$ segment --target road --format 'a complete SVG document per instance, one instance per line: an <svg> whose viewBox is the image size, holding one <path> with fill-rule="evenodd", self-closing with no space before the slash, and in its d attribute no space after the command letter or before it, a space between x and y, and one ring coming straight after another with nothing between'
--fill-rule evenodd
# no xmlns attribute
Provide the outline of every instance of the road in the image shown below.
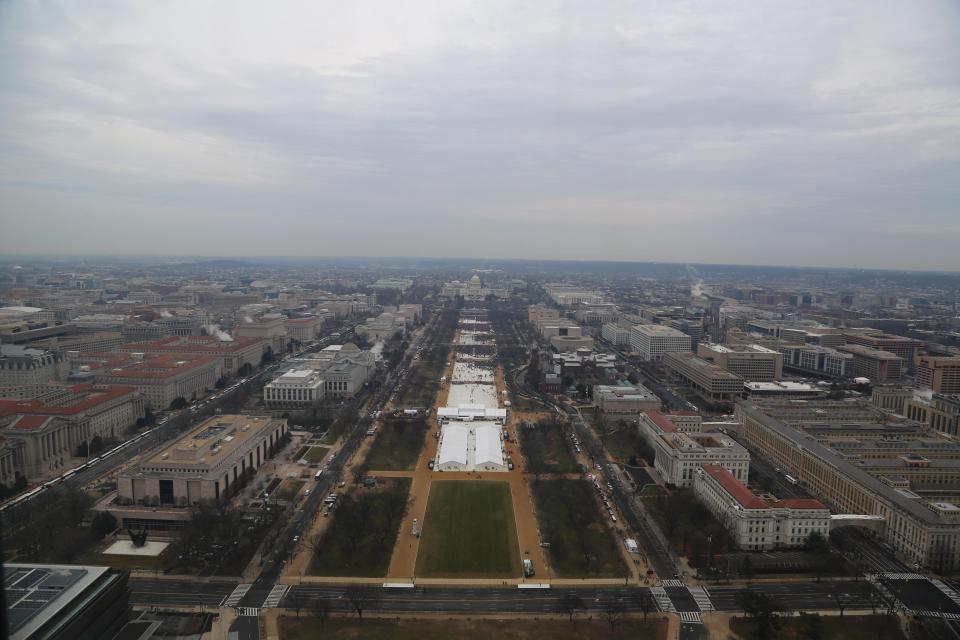
<svg viewBox="0 0 960 640"><path fill-rule="evenodd" d="M623 479L619 470L608 457L606 450L594 430L587 425L575 407L559 403L551 397L530 386L521 374L527 368L523 366L515 370L513 374L505 377L512 394L535 400L559 413L567 416L590 457L600 469L595 469L612 488L611 494L619 512L624 518L647 557L648 562L660 579L673 577L679 573L676 559L659 530L629 485Z"/></svg>
<svg viewBox="0 0 960 640"><path fill-rule="evenodd" d="M647 587L574 588L565 587L546 589L429 587L425 588L396 588L370 587L368 591L373 608L380 611L426 613L436 612L457 613L556 613L561 596L569 593L580 597L588 610L599 611L609 598L620 599L628 611L641 611L640 596L651 593ZM237 587L235 583L178 581L150 579L131 579L130 584L133 604L165 607L217 607ZM871 584L867 582L817 583L790 583L755 585L748 589L772 595L788 610L828 610L837 608L833 590L838 586L849 609L871 608ZM308 609L310 600L324 598L334 610L349 610L348 586L303 586L292 586L280 603L281 607L294 608L298 605ZM714 607L718 611L740 611L738 596L744 587L721 585L705 588ZM669 588L671 599L678 610L696 611L685 588ZM260 606L262 601L247 606Z"/></svg>
<svg viewBox="0 0 960 640"><path fill-rule="evenodd" d="M419 336L411 341L401 362L388 372L383 383L373 396L357 406L359 418L350 431L345 436L342 445L332 460L327 465L324 473L301 504L297 516L278 537L278 545L273 552L273 558L265 563L262 572L238 604L242 607L260 607L283 571L284 565L292 556L297 544L294 540L303 540L324 500L334 489L339 481L342 470L360 445L372 420L370 416L372 412L380 411L396 390L401 378L400 372L408 370L413 356L424 342L434 333L438 316L432 316Z"/></svg>

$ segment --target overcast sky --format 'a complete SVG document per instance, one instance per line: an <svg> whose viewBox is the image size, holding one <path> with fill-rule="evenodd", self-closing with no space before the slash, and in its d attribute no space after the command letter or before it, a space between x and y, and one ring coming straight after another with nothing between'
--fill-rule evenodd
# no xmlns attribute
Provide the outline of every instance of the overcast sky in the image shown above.
<svg viewBox="0 0 960 640"><path fill-rule="evenodd" d="M455 1L133 2L132 1L0 2L0 253L355 256L359 255L512 257L879 267L960 270L960 3L952 1L640 2Z"/></svg>

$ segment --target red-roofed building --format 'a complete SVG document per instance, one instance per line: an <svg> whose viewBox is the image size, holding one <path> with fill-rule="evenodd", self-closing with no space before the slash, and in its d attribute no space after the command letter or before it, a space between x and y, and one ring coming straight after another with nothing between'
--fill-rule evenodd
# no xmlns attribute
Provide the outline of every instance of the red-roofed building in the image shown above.
<svg viewBox="0 0 960 640"><path fill-rule="evenodd" d="M678 416L678 422L683 425L682 429L669 417L658 411L647 411L640 415L639 432L655 451L654 467L666 483L679 487L690 487L700 466L706 464L716 464L728 470L736 478L744 481L748 478L750 457L747 450L727 435L717 432L701 433L700 423L685 416Z"/></svg>
<svg viewBox="0 0 960 640"><path fill-rule="evenodd" d="M236 336L229 340L222 340L215 336L176 336L159 340L125 344L115 350L120 352L185 356L206 356L214 358L218 363L217 376L232 375L245 364L256 366L260 364L261 358L269 343L263 338Z"/></svg>
<svg viewBox="0 0 960 640"><path fill-rule="evenodd" d="M0 431L12 453L16 471L32 481L60 473L68 466L78 447L96 437L103 439L121 437L127 428L144 415L144 398L137 388L130 386L89 384L51 385L36 397L28 399L0 399Z"/></svg>
<svg viewBox="0 0 960 640"><path fill-rule="evenodd" d="M201 398L215 387L218 377L218 362L216 357L196 355L124 353L110 352L106 353L84 354L72 359L72 365L80 368L71 374L71 379L82 379L89 376L99 383L120 384L134 386L142 392L148 405L157 411L168 408L173 400L179 397L189 400L194 397Z"/></svg>
<svg viewBox="0 0 960 640"><path fill-rule="evenodd" d="M693 484L694 492L726 528L741 549L757 551L802 546L811 533L817 532L826 537L830 528L830 513L828 508L817 500L807 499L791 499L770 501L756 495L726 469L718 465L706 464L698 470Z"/></svg>

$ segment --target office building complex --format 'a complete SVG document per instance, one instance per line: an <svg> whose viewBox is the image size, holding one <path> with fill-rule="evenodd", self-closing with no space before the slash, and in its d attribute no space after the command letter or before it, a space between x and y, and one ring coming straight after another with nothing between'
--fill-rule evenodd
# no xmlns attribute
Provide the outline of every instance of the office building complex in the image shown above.
<svg viewBox="0 0 960 640"><path fill-rule="evenodd" d="M51 381L61 380L66 368L65 360L60 354L44 350L16 345L0 344L0 388L15 388L23 390L23 394L28 394L33 390L44 386Z"/></svg>
<svg viewBox="0 0 960 640"><path fill-rule="evenodd" d="M891 353L901 358L908 366L912 366L917 350L922 346L922 342L906 337L889 334L874 330L857 329L844 331L843 335L848 345L861 345L873 349Z"/></svg>
<svg viewBox="0 0 960 640"><path fill-rule="evenodd" d="M670 418L657 411L648 411L640 416L639 428L641 433L655 451L655 467L665 482L678 487L689 487L693 485L697 470L704 464L716 464L726 469L736 478L744 483L748 479L750 456L746 449L722 433L682 432Z"/></svg>
<svg viewBox="0 0 960 640"><path fill-rule="evenodd" d="M126 344L116 349L123 352L166 355L205 356L213 358L217 363L217 376L232 375L245 365L258 366L264 351L268 345L264 339L238 336L230 340L222 340L214 336L188 336L186 337L174 337L148 342Z"/></svg>
<svg viewBox="0 0 960 640"><path fill-rule="evenodd" d="M698 497L724 526L740 549L750 551L759 551L802 546L811 534L817 533L826 538L830 529L830 510L817 500L801 499L792 499L769 501L754 495L745 485L726 469L719 465L706 464L696 471L693 488Z"/></svg>
<svg viewBox="0 0 960 640"><path fill-rule="evenodd" d="M956 356L951 357L921 356L918 360L916 373L917 383L938 393L947 394L960 394L960 357Z"/></svg>
<svg viewBox="0 0 960 640"><path fill-rule="evenodd" d="M166 410L176 398L188 400L202 397L215 388L218 378L217 359L207 356L115 352L111 353L79 354L71 358L71 363L75 368L68 378L76 382L93 381L100 383L127 385L135 387L140 390L148 406L155 410Z"/></svg>
<svg viewBox="0 0 960 640"><path fill-rule="evenodd" d="M69 463L82 443L88 443L94 438L119 437L144 414L144 399L135 387L126 386L80 384L47 387L44 393L32 399L12 399L0 400L0 433L13 451L15 469L29 479L39 479L61 472Z"/></svg>
<svg viewBox="0 0 960 640"><path fill-rule="evenodd" d="M852 354L854 375L868 378L872 383L879 384L892 380L897 380L902 377L904 370L904 360L896 354L857 344L846 344L837 349L842 352Z"/></svg>
<svg viewBox="0 0 960 640"><path fill-rule="evenodd" d="M854 358L853 354L841 352L834 348L807 344L780 344L776 349L782 354L784 367L803 373L809 373L834 378L846 378L855 376Z"/></svg>
<svg viewBox="0 0 960 640"><path fill-rule="evenodd" d="M767 382L782 379L783 355L777 351L755 344L732 347L716 344L698 344L697 349L697 355L707 361L715 364L747 381L756 382Z"/></svg>
<svg viewBox="0 0 960 640"><path fill-rule="evenodd" d="M664 354L674 352L689 352L691 348L691 337L675 329L661 325L640 324L633 327L630 333L630 346L632 351L638 354L643 360L658 361L663 360Z"/></svg>
<svg viewBox="0 0 960 640"><path fill-rule="evenodd" d="M938 570L954 570L960 566L960 508L953 503L953 497L960 488L960 479L956 471L960 453L952 440L925 435L908 424L888 424L876 418L877 409L862 403L783 401L740 401L736 409L740 436L760 455L798 480L809 490L840 513L881 516L885 523L883 538L910 561ZM873 421L860 423L853 416L870 416Z"/></svg>
<svg viewBox="0 0 960 640"><path fill-rule="evenodd" d="M592 396L597 409L605 416L616 419L622 417L633 416L649 410L658 411L661 407L660 399L652 392L641 385L619 386L597 385L593 387Z"/></svg>
<svg viewBox="0 0 960 640"><path fill-rule="evenodd" d="M602 324L601 331L602 338L615 346L629 346L630 334L630 329L613 323Z"/></svg>
<svg viewBox="0 0 960 640"><path fill-rule="evenodd" d="M729 401L740 395L744 388L744 380L738 376L689 352L666 353L663 359L664 364L672 377L691 387L704 397L712 400Z"/></svg>

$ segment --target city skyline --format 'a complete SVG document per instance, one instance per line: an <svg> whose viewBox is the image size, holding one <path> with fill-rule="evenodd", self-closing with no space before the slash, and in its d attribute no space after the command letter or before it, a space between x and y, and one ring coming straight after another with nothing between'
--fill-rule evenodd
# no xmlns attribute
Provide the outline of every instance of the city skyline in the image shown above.
<svg viewBox="0 0 960 640"><path fill-rule="evenodd" d="M745 4L527 7L449 3L345 7L313 3L274 13L249 5L128 5L6 4L1 9L0 115L8 124L0 139L3 254L165 255L424 256L678 262L958 271L957 175L960 168L960 89L952 61L960 54L957 7L943 1L890 7L783 4L765 8Z"/></svg>

